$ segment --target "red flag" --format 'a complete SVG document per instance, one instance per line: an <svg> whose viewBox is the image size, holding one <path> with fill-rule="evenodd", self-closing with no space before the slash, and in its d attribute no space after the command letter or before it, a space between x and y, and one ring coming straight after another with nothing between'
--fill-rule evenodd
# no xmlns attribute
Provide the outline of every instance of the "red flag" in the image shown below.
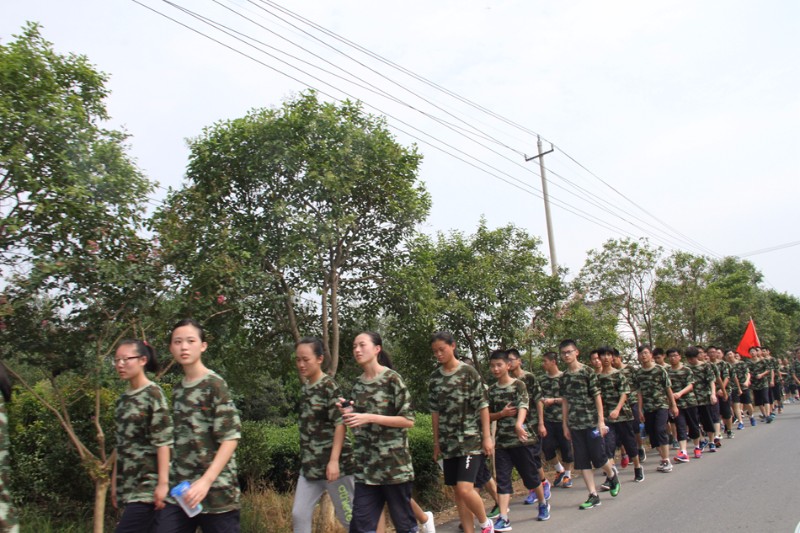
<svg viewBox="0 0 800 533"><path fill-rule="evenodd" d="M743 357L750 358L749 349L754 346L760 346L760 342L758 338L753 320L751 318L747 326L743 336L737 348L737 352Z"/></svg>

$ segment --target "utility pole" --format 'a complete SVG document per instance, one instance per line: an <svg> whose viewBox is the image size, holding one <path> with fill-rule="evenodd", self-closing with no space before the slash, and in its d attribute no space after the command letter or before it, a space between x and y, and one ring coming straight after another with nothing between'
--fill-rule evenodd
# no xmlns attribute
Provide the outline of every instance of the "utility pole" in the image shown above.
<svg viewBox="0 0 800 533"><path fill-rule="evenodd" d="M552 275L557 277L557 263L553 229L551 217L548 191L545 168L543 156L554 151L554 148L551 142L551 148L546 152L542 152L542 142L541 137L537 135L537 139L538 155L529 158L525 157L526 162L539 158L540 172L542 183L542 188L546 219L546 222Z"/></svg>

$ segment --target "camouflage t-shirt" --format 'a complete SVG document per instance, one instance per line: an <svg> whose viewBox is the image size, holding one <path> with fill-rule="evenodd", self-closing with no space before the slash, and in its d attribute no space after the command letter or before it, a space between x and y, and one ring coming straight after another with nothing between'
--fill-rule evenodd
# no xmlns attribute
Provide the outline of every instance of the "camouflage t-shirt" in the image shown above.
<svg viewBox="0 0 800 533"><path fill-rule="evenodd" d="M732 377L733 387L736 388L736 382L733 378L734 376L738 378L740 387L742 391L748 390L750 386L744 386L747 380L747 376L750 371L749 366L747 362L742 360L733 365L733 373Z"/></svg>
<svg viewBox="0 0 800 533"><path fill-rule="evenodd" d="M18 516L9 491L10 475L10 457L9 434L8 417L3 397L0 393L0 531L5 532L18 532Z"/></svg>
<svg viewBox="0 0 800 533"><path fill-rule="evenodd" d="M732 389L732 367L727 361L721 360L715 362L718 374L723 383L727 377L728 381L725 388L729 396Z"/></svg>
<svg viewBox="0 0 800 533"><path fill-rule="evenodd" d="M617 407L620 397L624 394L630 395L630 388L626 379L623 373L617 370L612 370L609 374L601 373L597 374L603 403L604 418L606 423L612 422L613 423L624 422L633 420L633 414L630 406L626 400L619 412L619 417L615 420L611 420L609 416L611 412Z"/></svg>
<svg viewBox="0 0 800 533"><path fill-rule="evenodd" d="M527 421L534 433L538 431L538 417L537 404L543 397L541 387L535 375L524 370L523 373L518 379L524 383L528 394L529 400L527 419Z"/></svg>
<svg viewBox="0 0 800 533"><path fill-rule="evenodd" d="M122 505L133 502L152 502L158 479L157 451L159 447L173 447L173 427L164 391L156 384L151 382L138 389L125 391L118 399L115 410L117 465L116 483L118 504Z"/></svg>
<svg viewBox="0 0 800 533"><path fill-rule="evenodd" d="M685 365L692 370L694 377L694 389L697 405L711 405L711 386L715 381L715 374L713 365L705 363L698 363L695 365L688 363Z"/></svg>
<svg viewBox="0 0 800 533"><path fill-rule="evenodd" d="M487 394L477 370L460 362L458 367L451 373L447 374L441 366L430 375L429 388L429 404L431 412L439 413L439 442L441 455L443 459L481 454L482 440L480 417L480 410L488 406Z"/></svg>
<svg viewBox="0 0 800 533"><path fill-rule="evenodd" d="M562 398L568 402L568 417L567 424L569 428L575 430L595 428L597 424L598 413L595 402L595 398L600 395L600 390L596 372L583 364L574 372L567 370L562 373L559 383Z"/></svg>
<svg viewBox="0 0 800 533"><path fill-rule="evenodd" d="M326 373L316 383L311 384L306 383L303 387L298 422L300 439L301 475L310 480L326 480L326 468L330 458L336 428L343 423L341 414L336 404L340 396L338 384ZM352 449L349 439L345 437L339 460L339 471L341 476L353 474Z"/></svg>
<svg viewBox="0 0 800 533"><path fill-rule="evenodd" d="M751 388L754 390L761 390L767 388L769 385L769 372L763 378L759 378L756 376L768 370L767 362L763 359L759 359L758 361L751 362Z"/></svg>
<svg viewBox="0 0 800 533"><path fill-rule="evenodd" d="M408 429L389 427L376 424L366 424L355 429L354 456L356 464L355 481L369 485L390 485L413 481L414 473L408 443ZM410 395L402 379L398 373L388 368L370 380L361 375L352 388L352 398L356 412L377 414L387 416L401 416L413 421L414 417L411 407Z"/></svg>
<svg viewBox="0 0 800 533"><path fill-rule="evenodd" d="M774 372L774 380L776 384L779 382L780 372L780 363L775 357L771 357L766 359L767 364L767 368L768 368Z"/></svg>
<svg viewBox="0 0 800 533"><path fill-rule="evenodd" d="M518 409L529 409L529 397L524 382L514 378L508 385L501 385L497 382L491 386L488 393L489 399L489 411L495 413L503 410L506 405L510 404ZM529 423L528 416L523 426L530 436L527 442L520 441L515 431L517 415L503 418L496 420L495 444L496 448L511 448L526 445L534 444L536 438Z"/></svg>
<svg viewBox="0 0 800 533"><path fill-rule="evenodd" d="M182 381L173 388L174 449L172 457L170 485L174 486L183 481L193 482L200 478L211 464L222 442L241 439L241 422L225 381L212 370L203 377L191 382ZM240 489L237 477L236 453L234 453L210 488L206 497L202 502L204 513L215 514L239 509Z"/></svg>
<svg viewBox="0 0 800 533"><path fill-rule="evenodd" d="M634 379L638 390L642 395L642 409L646 412L650 412L669 408L669 403L667 389L671 388L671 383L667 371L661 366L655 365L649 369L639 368L635 370Z"/></svg>
<svg viewBox="0 0 800 533"><path fill-rule="evenodd" d="M795 359L792 363L791 366L791 376L800 380L800 360Z"/></svg>
<svg viewBox="0 0 800 533"><path fill-rule="evenodd" d="M694 383L694 378L692 370L683 364L678 370L670 368L668 373L672 386L673 393L677 394L689 385ZM676 404L679 409L682 409L698 405L694 392L694 388L679 398L676 397Z"/></svg>
<svg viewBox="0 0 800 533"><path fill-rule="evenodd" d="M538 382L542 391L542 398L560 398L559 380L562 375L560 371L558 374L552 377L545 373L539 377ZM544 419L548 422L562 422L562 406L558 402L544 407Z"/></svg>

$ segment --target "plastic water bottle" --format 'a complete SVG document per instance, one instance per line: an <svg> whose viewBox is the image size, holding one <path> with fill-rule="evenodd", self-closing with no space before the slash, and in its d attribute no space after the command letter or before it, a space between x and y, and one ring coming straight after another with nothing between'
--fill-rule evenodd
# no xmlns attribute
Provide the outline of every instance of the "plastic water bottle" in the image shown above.
<svg viewBox="0 0 800 533"><path fill-rule="evenodd" d="M198 503L194 508L188 506L183 497L185 493L190 487L189 482L184 481L171 489L170 494L178 503L182 508L188 517L193 517L202 512L203 508L202 504Z"/></svg>
<svg viewBox="0 0 800 533"><path fill-rule="evenodd" d="M600 437L601 434L599 429L598 428L594 428L591 433L591 434L593 438L597 438Z"/></svg>
<svg viewBox="0 0 800 533"><path fill-rule="evenodd" d="M345 400L342 404L342 409L344 414L355 412L354 402L350 400ZM352 427L351 430L353 435L357 435L360 431L360 427Z"/></svg>
<svg viewBox="0 0 800 533"><path fill-rule="evenodd" d="M640 422L639 427L640 434L642 438L646 438L647 434L646 436L645 424Z"/></svg>

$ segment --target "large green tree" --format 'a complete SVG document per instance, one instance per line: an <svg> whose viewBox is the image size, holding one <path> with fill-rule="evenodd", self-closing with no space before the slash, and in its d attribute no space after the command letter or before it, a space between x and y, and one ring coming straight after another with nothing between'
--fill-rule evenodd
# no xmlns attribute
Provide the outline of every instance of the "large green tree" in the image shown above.
<svg viewBox="0 0 800 533"><path fill-rule="evenodd" d="M382 118L366 114L359 104L345 101L338 105L320 101L314 92L307 92L275 109L255 109L242 118L216 123L190 142L191 152L185 187L171 193L157 220L163 246L188 292L202 294L221 293L244 318L244 326L252 328L255 337L269 335L294 341L309 333L320 334L330 355L330 373L335 374L339 361L342 310L367 301L386 270L397 261L399 246L427 215L431 200L416 176L421 157L414 147L402 147L392 136Z"/></svg>
<svg viewBox="0 0 800 533"><path fill-rule="evenodd" d="M653 322L654 304L653 290L656 278L656 269L662 250L651 246L646 239L635 240L626 238L621 240L611 239L605 242L601 250L589 250L585 264L579 274L577 282L578 290L585 295L588 300L610 312L617 314L637 345L643 342L652 344L654 340Z"/></svg>
<svg viewBox="0 0 800 533"><path fill-rule="evenodd" d="M0 260L6 267L0 315L4 356L18 380L48 408L58 420L95 486L94 531L102 531L106 495L113 458L100 419L102 386L111 369L104 364L122 335L142 334L140 318L159 292L160 266L149 242L140 237L144 221L144 201L153 188L126 154L126 134L101 127L108 117L105 106L107 76L94 68L84 56L59 54L41 35L38 26L30 23L19 37L0 48L0 252ZM70 398L59 388L67 374L82 380L82 389L95 392L94 442L86 442L75 429ZM34 382L13 368L18 364L36 370L32 380L40 378L51 384L52 396L38 393Z"/></svg>

